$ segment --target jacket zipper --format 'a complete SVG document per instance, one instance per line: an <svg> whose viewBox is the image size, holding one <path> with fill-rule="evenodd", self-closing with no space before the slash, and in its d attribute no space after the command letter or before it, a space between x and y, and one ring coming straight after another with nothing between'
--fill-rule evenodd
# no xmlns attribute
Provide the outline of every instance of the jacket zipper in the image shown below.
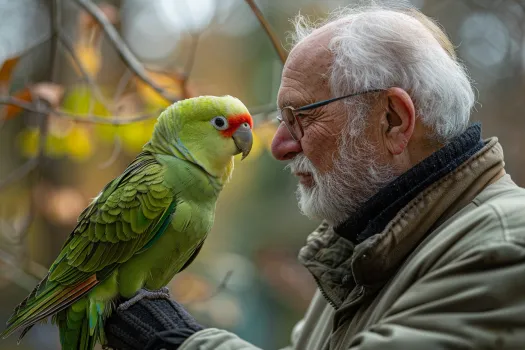
<svg viewBox="0 0 525 350"><path fill-rule="evenodd" d="M322 288L320 283L317 277L313 276L318 288L325 299L334 309L338 309L335 302L329 297L327 292ZM364 286L359 286L359 290L354 298L344 306L348 306L352 304L356 301L361 298L361 297L364 293Z"/></svg>
<svg viewBox="0 0 525 350"><path fill-rule="evenodd" d="M334 309L337 309L337 307L334 301L332 300L321 286L321 285L317 277L313 276L318 288L325 299Z"/></svg>

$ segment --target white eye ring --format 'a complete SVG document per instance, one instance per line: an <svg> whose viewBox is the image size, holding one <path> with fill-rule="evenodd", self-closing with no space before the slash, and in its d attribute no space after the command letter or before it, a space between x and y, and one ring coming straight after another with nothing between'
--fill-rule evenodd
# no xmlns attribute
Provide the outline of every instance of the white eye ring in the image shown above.
<svg viewBox="0 0 525 350"><path fill-rule="evenodd" d="M225 117L221 116L216 116L218 117L215 117L211 120L211 124L218 130L224 130L228 129L229 126L228 121Z"/></svg>

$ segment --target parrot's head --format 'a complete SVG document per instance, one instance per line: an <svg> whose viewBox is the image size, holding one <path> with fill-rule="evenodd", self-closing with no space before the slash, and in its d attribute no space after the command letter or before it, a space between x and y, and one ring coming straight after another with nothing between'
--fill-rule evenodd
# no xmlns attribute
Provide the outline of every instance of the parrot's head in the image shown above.
<svg viewBox="0 0 525 350"><path fill-rule="evenodd" d="M246 106L237 98L230 96L201 96L176 102L165 110L160 116L156 125L153 137L151 142L169 143L168 152L178 156L182 156L200 166L211 175L222 178L229 178L233 169L233 156L242 153L242 160L248 155L251 149L253 140L252 135L253 120Z"/></svg>

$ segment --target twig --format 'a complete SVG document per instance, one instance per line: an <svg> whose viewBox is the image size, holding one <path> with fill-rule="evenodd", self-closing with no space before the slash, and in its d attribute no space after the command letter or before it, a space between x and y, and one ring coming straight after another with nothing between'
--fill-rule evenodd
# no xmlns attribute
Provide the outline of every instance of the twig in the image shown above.
<svg viewBox="0 0 525 350"><path fill-rule="evenodd" d="M30 227L33 221L35 216L36 208L33 197L32 193L31 195L29 207L29 211L24 218L20 227L16 235L16 243L19 244L23 243L23 242L27 236Z"/></svg>
<svg viewBox="0 0 525 350"><path fill-rule="evenodd" d="M59 109L55 110L51 110L49 107L37 106L35 104L21 100L12 96L0 96L0 104L12 105L17 106L25 110L37 113L46 113L68 118L73 121L85 123L96 123L110 125L124 125L155 118L160 114L161 110L156 112L143 115L121 118L122 117L117 118L113 117L111 118L107 118L94 115L84 114L72 114Z"/></svg>
<svg viewBox="0 0 525 350"><path fill-rule="evenodd" d="M108 167L112 164L117 160L122 148L122 143L121 139L117 134L114 139L114 147L111 155L109 159L99 165L99 169L104 169Z"/></svg>
<svg viewBox="0 0 525 350"><path fill-rule="evenodd" d="M41 106L45 106L46 109L44 113L40 113L41 117L38 122L39 124L39 141L37 158L40 162L45 155L46 144L48 133L49 115L51 111L50 104L45 101L40 99L36 99L36 105L38 110L42 109Z"/></svg>
<svg viewBox="0 0 525 350"><path fill-rule="evenodd" d="M113 98L113 103L116 104L124 92L129 82L133 75L132 72L128 69L126 69L126 71L122 76L119 81L117 85L115 94Z"/></svg>
<svg viewBox="0 0 525 350"><path fill-rule="evenodd" d="M176 96L172 96L164 89L149 78L146 71L141 63L132 52L122 39L113 25L109 21L99 7L90 0L75 0L77 4L90 14L99 24L109 40L111 42L121 58L132 71L144 82L152 87L156 91L169 101L174 102L178 100Z"/></svg>
<svg viewBox="0 0 525 350"><path fill-rule="evenodd" d="M266 105L249 108L249 110L254 122L254 127L257 127L265 123L270 121L276 117L277 113L277 108L274 102Z"/></svg>
<svg viewBox="0 0 525 350"><path fill-rule="evenodd" d="M270 25L258 7L254 0L244 0L250 7L253 13L255 14L261 25L269 37L274 48L279 56L280 59L283 64L285 63L287 55L283 47L279 44L279 40L277 36L272 29Z"/></svg>
<svg viewBox="0 0 525 350"><path fill-rule="evenodd" d="M59 30L58 37L59 42L63 45L68 52L73 61L80 71L83 78L90 87L93 92L95 98L108 110L110 110L109 104L96 83L93 79L88 73L80 60L80 59L75 51L73 46L70 40L65 35L62 30Z"/></svg>
<svg viewBox="0 0 525 350"><path fill-rule="evenodd" d="M51 37L51 61L50 81L56 82L58 77L59 70L59 49L58 45L61 20L61 1L57 0L53 0L51 4L51 26L52 30Z"/></svg>
<svg viewBox="0 0 525 350"><path fill-rule="evenodd" d="M191 74L195 61L197 49L200 37L200 33L196 33L198 34L192 34L192 40L190 52L184 68L184 78L182 82L182 90L185 97L187 97L188 96L187 91L187 83Z"/></svg>
<svg viewBox="0 0 525 350"><path fill-rule="evenodd" d="M229 270L224 277L221 282L216 288L216 290L206 299L210 299L216 296L222 292L227 286L227 284L233 273L233 271L231 270Z"/></svg>
<svg viewBox="0 0 525 350"><path fill-rule="evenodd" d="M5 251L0 249L0 260L9 266L9 268L6 268L6 274L10 274L10 279L16 284L30 292L34 287L45 275L48 269L34 262L30 262L28 268L27 266L28 271L27 272L21 269L20 268L20 259L18 259L11 254Z"/></svg>
<svg viewBox="0 0 525 350"><path fill-rule="evenodd" d="M38 157L34 157L25 162L25 163L16 169L6 176L7 177L0 182L0 191L15 181L24 177L37 167L39 162Z"/></svg>
<svg viewBox="0 0 525 350"><path fill-rule="evenodd" d="M213 298L222 292L228 286L226 286L234 271L230 270L229 270L224 277L221 282L216 288L214 292L204 298L191 301L186 304L188 306L196 303L200 303L204 302Z"/></svg>
<svg viewBox="0 0 525 350"><path fill-rule="evenodd" d="M258 128L265 124L268 125L273 124L277 126L279 125L279 123L274 114L268 113L263 113L265 114L260 114L252 115L253 120L254 124L254 128Z"/></svg>

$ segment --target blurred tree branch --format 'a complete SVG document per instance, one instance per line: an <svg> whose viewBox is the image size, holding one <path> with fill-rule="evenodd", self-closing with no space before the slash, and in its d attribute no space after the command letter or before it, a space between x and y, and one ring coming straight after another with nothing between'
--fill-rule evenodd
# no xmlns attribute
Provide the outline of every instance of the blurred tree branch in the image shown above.
<svg viewBox="0 0 525 350"><path fill-rule="evenodd" d="M68 52L76 66L80 70L82 77L90 87L94 94L94 97L101 103L109 110L111 110L111 108L105 97L103 95L98 86L91 76L89 75L77 54L76 53L72 44L70 40L65 35L62 30L59 30L58 35L58 40L64 47Z"/></svg>
<svg viewBox="0 0 525 350"><path fill-rule="evenodd" d="M198 34L192 34L192 42L190 51L189 56L186 63L184 71L184 76L182 80L182 87L183 95L186 96L188 95L187 87L187 83L192 72L196 56L196 53L200 37L200 33L196 33Z"/></svg>
<svg viewBox="0 0 525 350"><path fill-rule="evenodd" d="M166 90L157 84L151 79L148 77L147 72L142 64L131 51L129 47L124 42L115 28L109 21L101 9L94 3L90 0L75 0L76 3L80 5L83 9L93 16L93 17L99 24L102 28L106 36L117 51L119 55L126 64L143 82L147 84L169 101L174 102L178 101L178 97L170 95Z"/></svg>
<svg viewBox="0 0 525 350"><path fill-rule="evenodd" d="M2 180L0 182L0 191L15 181L24 177L37 167L39 161L38 161L36 157L32 158L22 165L14 170L9 174Z"/></svg>
<svg viewBox="0 0 525 350"><path fill-rule="evenodd" d="M8 276L14 283L27 290L31 291L38 282L46 276L47 269L41 265L31 261L28 264L24 269L20 268L19 259L10 253L0 249L0 260L7 265L1 271L3 276Z"/></svg>
<svg viewBox="0 0 525 350"><path fill-rule="evenodd" d="M258 7L254 0L245 0L250 7L252 11L255 15L263 28L269 37L273 46L277 53L282 63L284 64L286 60L287 55L284 49L280 44L277 36L274 32L271 26L262 13Z"/></svg>
<svg viewBox="0 0 525 350"><path fill-rule="evenodd" d="M75 122L105 124L108 125L125 125L158 117L159 111L142 115L127 117L104 117L87 114L75 114L64 111L60 109L52 109L46 106L38 106L33 103L24 101L12 96L0 96L0 104L9 105L14 105L28 111L43 114L47 113L67 118Z"/></svg>

